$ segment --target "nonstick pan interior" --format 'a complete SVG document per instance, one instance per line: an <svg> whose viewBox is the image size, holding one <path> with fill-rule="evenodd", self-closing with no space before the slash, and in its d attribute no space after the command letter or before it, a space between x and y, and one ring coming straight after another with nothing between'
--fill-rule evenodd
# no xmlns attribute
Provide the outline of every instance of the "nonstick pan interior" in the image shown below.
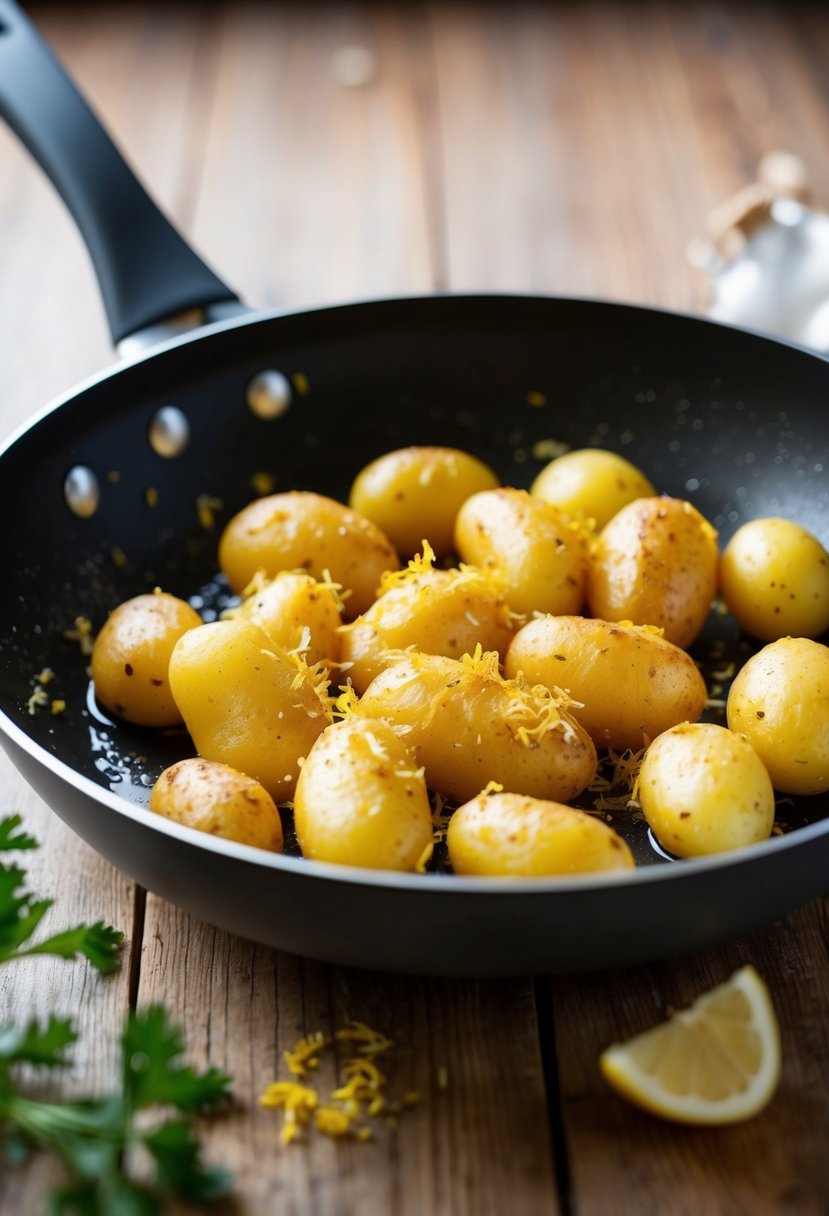
<svg viewBox="0 0 829 1216"><path fill-rule="evenodd" d="M253 475L267 474L277 490L310 489L343 499L361 465L386 450L414 442L461 446L493 465L505 483L525 486L560 446L607 446L638 464L660 491L690 499L718 528L722 542L747 518L775 514L792 517L829 542L829 372L825 360L787 345L702 321L619 305L516 297L438 297L366 304L233 323L170 347L92 383L36 423L1 457L0 505L6 525L0 546L7 583L0 610L0 703L13 724L71 769L134 804L146 805L152 782L163 767L193 749L184 733L161 734L105 721L89 694L86 661L65 633L83 616L97 629L117 602L157 585L195 601L208 618L225 600L214 557L221 524L254 496ZM744 662L750 647L729 618L714 612L695 654L710 672ZM245 404L249 381L265 369L276 369L294 382L292 405L278 418L262 421ZM158 456L147 441L154 412L170 404L182 410L191 425L190 443L175 459ZM66 508L63 486L67 471L78 463L95 471L101 490L100 507L90 519L78 519ZM779 824L787 832L829 815L829 795L782 803ZM612 817L643 863L672 864L652 847L642 820L620 811ZM46 666L56 673L48 693L67 702L62 715L28 711L34 677ZM793 875L771 913L816 894ZM663 936L644 953L668 953L672 942ZM216 523L204 527L205 505Z"/></svg>

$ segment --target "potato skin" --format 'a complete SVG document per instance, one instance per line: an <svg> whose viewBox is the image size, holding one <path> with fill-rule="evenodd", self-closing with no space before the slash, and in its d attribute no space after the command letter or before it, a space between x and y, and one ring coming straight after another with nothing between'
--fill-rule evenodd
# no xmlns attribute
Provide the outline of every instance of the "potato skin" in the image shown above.
<svg viewBox="0 0 829 1216"><path fill-rule="evenodd" d="M459 875L518 877L534 877L577 874L633 868L634 860L627 845L615 831L599 820L581 811L555 802L509 793L480 794L455 811L450 821L446 837L452 868Z"/></svg>
<svg viewBox="0 0 829 1216"><path fill-rule="evenodd" d="M708 697L705 682L692 658L652 628L571 616L547 617L533 619L519 630L510 646L505 663L506 676L514 678L521 672L529 682L567 689L576 703L569 712L586 730L598 748L638 750L664 731L682 721L698 721Z"/></svg>
<svg viewBox="0 0 829 1216"><path fill-rule="evenodd" d="M750 521L737 530L725 548L720 563L720 588L726 604L743 629L763 641L773 641L786 636L816 638L829 627L829 554L817 538L795 522L780 518L766 518Z"/></svg>
<svg viewBox="0 0 829 1216"><path fill-rule="evenodd" d="M717 590L718 553L715 530L689 502L664 496L636 500L618 512L600 533L592 552L587 584L587 598L591 615L600 619L663 627L666 639L683 648L690 645L703 627Z"/></svg>
<svg viewBox="0 0 829 1216"><path fill-rule="evenodd" d="M266 790L252 778L227 765L198 758L181 760L164 770L153 787L149 804L150 810L183 825L227 839L276 852L282 852L283 836L279 813L273 800Z"/></svg>
<svg viewBox="0 0 829 1216"><path fill-rule="evenodd" d="M363 468L353 483L349 498L350 506L377 525L401 554L411 555L418 551L423 540L427 539L438 556L445 556L453 551L455 518L463 502L473 494L499 486L497 475L480 460L460 450L435 446L413 446L385 453Z"/></svg>
<svg viewBox="0 0 829 1216"><path fill-rule="evenodd" d="M588 559L586 537L555 506L532 497L525 491L512 488L502 488L472 495L458 511L455 530L456 549L463 561L490 571L499 579L511 608L518 613L546 612L557 613L576 613L583 603Z"/></svg>
<svg viewBox="0 0 829 1216"><path fill-rule="evenodd" d="M829 648L811 639L784 638L766 646L747 661L734 680L728 696L727 719L730 728L743 734L754 747L768 770L775 788L784 794L813 795L829 790Z"/></svg>
<svg viewBox="0 0 829 1216"><path fill-rule="evenodd" d="M406 729L405 740L419 764L425 766L427 785L461 803L470 799L494 779L507 791L565 802L580 793L596 774L596 750L585 730L564 711L559 712L546 690L519 687L514 681L504 681L497 673L497 655L485 656L477 663L421 654L395 662L373 680L359 703L358 713L366 717L381 718Z"/></svg>
<svg viewBox="0 0 829 1216"><path fill-rule="evenodd" d="M712 723L683 723L662 734L650 745L640 770L638 793L644 815L661 845L676 856L687 858L716 853L759 842L769 837L774 821L775 800L771 780L757 752L743 736Z"/></svg>
<svg viewBox="0 0 829 1216"><path fill-rule="evenodd" d="M372 679L392 661L389 655L412 646L422 652L460 659L463 654L473 652L478 642L486 650L505 654L515 629L509 607L485 572L425 569L392 576L392 586L381 594L366 612L342 629L341 655L345 673L359 693L364 692Z"/></svg>
<svg viewBox="0 0 829 1216"><path fill-rule="evenodd" d="M377 869L412 871L433 841L431 814L424 776L416 766L406 746L387 723L351 717L333 724L320 736L302 766L294 803L294 823L303 855L309 859Z"/></svg>
<svg viewBox="0 0 829 1216"><path fill-rule="evenodd" d="M375 525L344 505L324 496L304 491L292 491L256 499L229 521L219 542L219 563L235 592L241 593L260 568L271 578L282 570L303 569L318 579L324 578L326 569L332 579L351 592L345 604L348 615L358 615L372 603L383 571L399 569L399 559L391 543Z"/></svg>
<svg viewBox="0 0 829 1216"><path fill-rule="evenodd" d="M540 471L529 490L532 495L556 506L570 517L585 520L592 519L597 530L601 530L618 511L638 498L654 496L654 487L639 469L618 454L603 449L587 448L571 451L553 460Z"/></svg>
<svg viewBox="0 0 829 1216"><path fill-rule="evenodd" d="M95 640L91 658L92 674L96 695L101 704L125 720L145 726L164 727L179 724L182 719L170 689L168 670L170 658L177 641L185 632L201 625L201 618L185 601L165 593L139 595L122 603L110 614Z"/></svg>
<svg viewBox="0 0 829 1216"><path fill-rule="evenodd" d="M324 583L318 582L310 575L294 571L283 571L253 592L242 604L236 614L236 618L248 621L258 626L274 641L287 650L293 650L301 646L307 635L310 643L303 653L309 667L322 660L337 664L339 660L341 645L340 633L341 617L333 591Z"/></svg>
<svg viewBox="0 0 829 1216"><path fill-rule="evenodd" d="M199 755L228 765L258 780L277 802L293 797L298 773L298 759L305 756L331 718L329 702L300 658L289 655L252 623L230 620L205 624L185 635L175 647L170 663L170 681L173 694Z"/></svg>

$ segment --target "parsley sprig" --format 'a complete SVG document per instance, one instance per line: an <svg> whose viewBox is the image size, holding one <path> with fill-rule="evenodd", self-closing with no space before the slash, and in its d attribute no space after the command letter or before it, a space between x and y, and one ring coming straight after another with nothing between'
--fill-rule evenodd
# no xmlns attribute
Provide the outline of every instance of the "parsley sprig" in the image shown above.
<svg viewBox="0 0 829 1216"><path fill-rule="evenodd" d="M166 1009L156 1005L128 1016L121 1038L119 1085L114 1093L101 1097L65 1102L29 1098L20 1085L20 1071L64 1068L77 1035L71 1020L52 1016L43 1024L34 1019L24 1026L0 1025L0 1138L8 1163L20 1163L36 1148L49 1150L64 1162L69 1181L49 1197L50 1216L156 1216L168 1194L200 1204L224 1194L231 1180L227 1171L203 1164L194 1124L196 1115L213 1111L228 1099L229 1077L212 1067L199 1073L182 1061L184 1046L181 1030L170 1023ZM29 940L53 901L37 899L24 888L25 872L17 866L0 863L0 964L44 952L68 959L84 956L102 973L115 969L123 934L102 922L63 931L30 946ZM37 841L20 830L19 815L0 820L0 852L37 848ZM144 1160L141 1182L128 1172L142 1156Z"/></svg>
<svg viewBox="0 0 829 1216"><path fill-rule="evenodd" d="M70 960L84 955L102 974L116 970L123 933L99 921L91 925L82 925L59 933L33 944L27 944L54 901L50 899L37 899L22 887L27 873L18 866L0 863L0 964L36 954L51 954ZM38 842L28 834L18 831L22 820L18 814L0 821L0 852L29 850L38 847Z"/></svg>

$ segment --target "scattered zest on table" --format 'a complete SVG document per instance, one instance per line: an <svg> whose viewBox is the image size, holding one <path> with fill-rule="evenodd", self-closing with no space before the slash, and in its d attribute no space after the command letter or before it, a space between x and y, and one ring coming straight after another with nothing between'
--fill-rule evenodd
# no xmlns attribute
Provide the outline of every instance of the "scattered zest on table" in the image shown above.
<svg viewBox="0 0 829 1216"><path fill-rule="evenodd" d="M717 1125L742 1121L759 1113L772 1098L780 1077L780 1035L775 1013L766 985L752 966L744 966L726 982L703 995L688 1009L674 1014L668 1021L621 1044L613 1044L599 1058L603 1076L620 1094L650 1113L681 1123Z"/></svg>
<svg viewBox="0 0 829 1216"><path fill-rule="evenodd" d="M400 1100L390 1100L385 1092L387 1079L375 1062L376 1058L389 1052L395 1044L387 1036L360 1021L352 1020L348 1025L337 1030L333 1039L319 1032L300 1039L292 1050L283 1052L284 1062L296 1080L277 1081L269 1085L260 1097L261 1106L285 1111L280 1138L285 1145L295 1140L303 1129L312 1123L317 1131L334 1138L348 1137L360 1141L372 1139L372 1129L368 1120L383 1116L389 1126L395 1126L400 1112L418 1104L421 1096L415 1091L408 1091ZM319 1091L303 1083L308 1071L319 1067L321 1053L336 1042L353 1044L356 1055L345 1060L341 1069L343 1084L331 1091L327 1101L321 1103Z"/></svg>

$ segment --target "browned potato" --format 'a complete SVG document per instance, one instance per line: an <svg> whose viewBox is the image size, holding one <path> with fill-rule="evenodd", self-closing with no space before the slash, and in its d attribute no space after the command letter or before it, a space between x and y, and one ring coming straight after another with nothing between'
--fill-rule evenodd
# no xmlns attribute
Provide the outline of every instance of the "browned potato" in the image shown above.
<svg viewBox="0 0 829 1216"><path fill-rule="evenodd" d="M205 624L185 635L176 647L170 662L170 683L177 705L200 756L223 763L256 778L277 802L293 797L300 763L331 718L326 683L298 656L289 654L254 625L237 619Z"/></svg>
<svg viewBox="0 0 829 1216"><path fill-rule="evenodd" d="M301 651L310 667L321 661L337 664L340 657L341 641L340 637L341 617L337 597L331 586L304 573L286 570L270 580L254 580L253 589L234 614L237 619L247 620L257 625L277 643L289 651Z"/></svg>
<svg viewBox="0 0 829 1216"><path fill-rule="evenodd" d="M611 827L584 812L558 803L516 794L483 792L457 809L450 820L447 835L447 844L453 869L460 875L523 877L583 874L592 872L633 868L634 861L628 846Z"/></svg>
<svg viewBox="0 0 829 1216"><path fill-rule="evenodd" d="M219 542L219 562L233 589L240 594L260 569L270 578L283 570L303 570L321 580L327 575L347 591L346 611L351 617L365 611L373 601L383 572L399 569L399 559L391 543L374 524L339 502L311 492L295 491L263 497L251 503L229 521Z"/></svg>
<svg viewBox="0 0 829 1216"><path fill-rule="evenodd" d="M689 502L664 496L638 499L618 512L602 531L591 554L587 591L590 615L609 621L629 621L635 624L663 627L666 639L684 648L690 645L701 630L717 591L717 532Z"/></svg>
<svg viewBox="0 0 829 1216"><path fill-rule="evenodd" d="M386 453L373 461L360 472L351 489L349 505L377 525L403 555L415 554L425 538L440 557L453 551L455 517L463 502L474 493L496 487L499 483L496 474L477 458L457 449L433 446L413 446Z"/></svg>
<svg viewBox="0 0 829 1216"><path fill-rule="evenodd" d="M198 758L183 760L164 770L153 787L149 805L151 810L185 826L240 843L278 852L282 852L283 838L280 817L274 801L265 789L252 778L227 765Z"/></svg>
<svg viewBox="0 0 829 1216"><path fill-rule="evenodd" d="M181 715L172 695L168 675L170 657L177 642L188 631L201 625L201 618L186 602L174 596L160 592L137 596L119 605L110 615L95 640L91 663L96 696L103 706L130 722L153 727L173 726L181 722Z"/></svg>
<svg viewBox="0 0 829 1216"><path fill-rule="evenodd" d="M490 576L480 570L435 570L421 559L410 563L410 569L386 577L384 591L366 613L342 628L342 670L361 694L374 677L401 651L413 646L419 651L456 658L473 651L479 642L485 649L505 653L515 629L514 617Z"/></svg>
<svg viewBox="0 0 829 1216"><path fill-rule="evenodd" d="M598 747L638 750L670 727L682 721L696 721L704 710L707 694L705 682L692 658L684 651L664 639L656 628L570 616L546 617L530 620L514 637L505 661L506 674L515 679L521 672L529 682L567 689L575 702L569 712L580 722Z"/></svg>
<svg viewBox="0 0 829 1216"><path fill-rule="evenodd" d="M475 494L465 502L458 513L455 530L456 548L463 561L490 571L499 580L511 608L518 613L546 612L559 613L576 613L583 603L588 556L585 535L579 526L570 522L557 507L514 488L502 488Z"/></svg>
<svg viewBox="0 0 829 1216"><path fill-rule="evenodd" d="M430 853L433 840L431 812L423 771L416 766L408 748L387 723L351 717L330 725L315 743L303 765L294 801L294 817L298 841L306 858L366 868L410 871Z"/></svg>
<svg viewBox="0 0 829 1216"><path fill-rule="evenodd" d="M361 699L356 712L365 717L382 718L405 731L403 738L418 762L425 767L428 786L458 801L466 801L494 780L508 791L565 802L582 792L595 775L597 760L595 747L583 728L570 716L563 702L545 689L503 679L498 673L498 655L478 655L458 660L419 653L394 663L374 679Z"/></svg>

